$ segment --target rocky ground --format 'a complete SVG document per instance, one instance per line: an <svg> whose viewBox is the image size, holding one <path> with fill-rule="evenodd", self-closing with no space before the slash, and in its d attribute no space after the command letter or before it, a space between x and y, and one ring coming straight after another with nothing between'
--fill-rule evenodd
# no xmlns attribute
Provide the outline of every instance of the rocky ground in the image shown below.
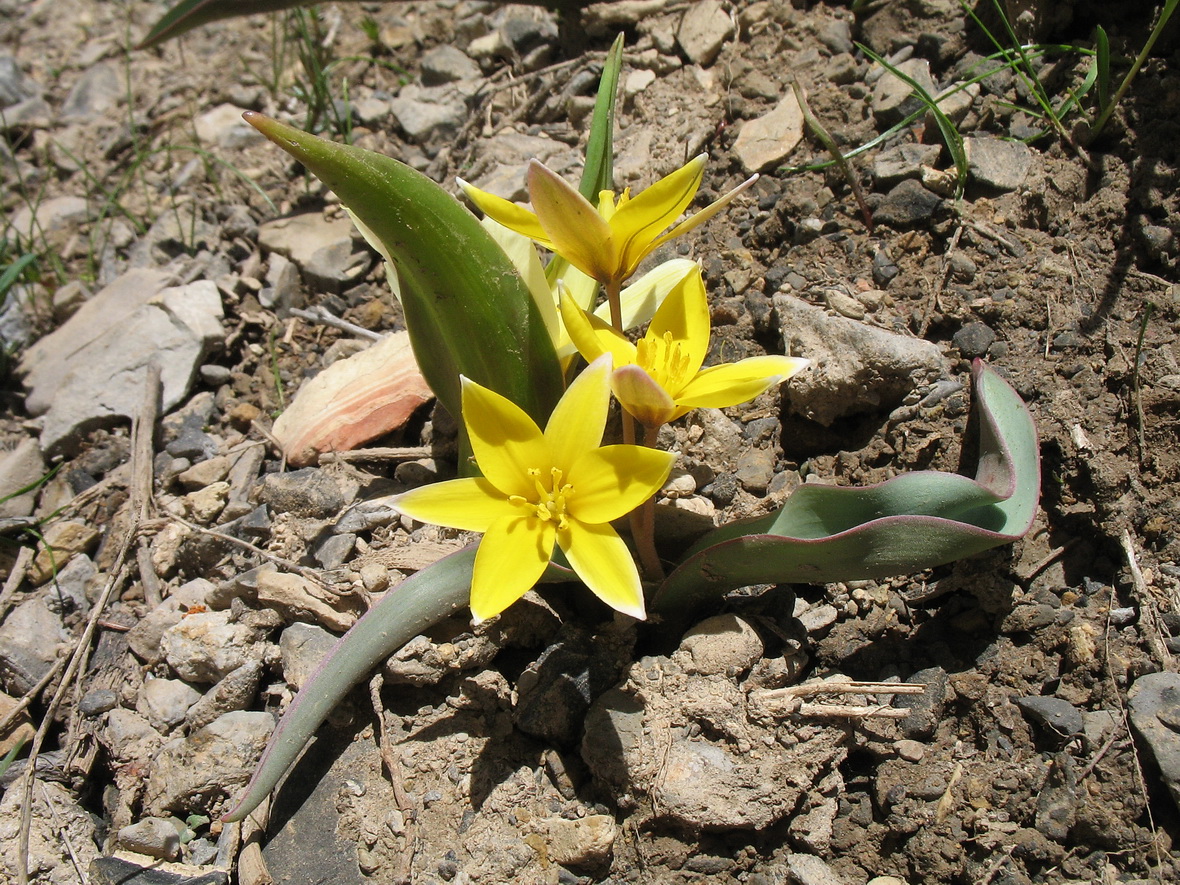
<svg viewBox="0 0 1180 885"><path fill-rule="evenodd" d="M0 311L6 366L0 461L2 752L23 746L2 777L0 879L14 881L24 827L32 882L488 882L998 883L1169 882L1179 879L1180 724L1177 411L1180 406L1176 217L1178 75L1168 32L1099 141L1040 136L1028 82L984 59L994 51L955 0L858 4L631 0L589 7L573 29L543 9L477 1L326 5L308 37L288 15L229 21L149 51L129 50L169 4L141 0L0 0L0 150L6 230L1 265L35 253ZM692 412L664 440L683 456L660 504L668 543L692 524L771 510L802 482L868 483L914 469L969 469L970 360L984 356L1028 401L1041 435L1043 511L1022 543L921 575L742 595L681 637L614 621L580 594L545 591L479 632L460 616L412 642L339 709L278 795L261 830L216 821L249 776L275 720L333 638L402 577L465 543L455 533L393 521L339 522L353 502L449 474L450 420L426 404L359 458L286 464L273 425L305 380L402 326L382 269L328 193L239 120L247 108L305 125L318 102L299 53L328 66L329 99L314 125L401 159L452 188L455 175L519 200L528 157L575 178L603 52L620 29L629 35L617 135L619 184L642 187L702 150L711 156L700 205L758 170L764 177L730 213L668 249L703 261L713 304L715 359L782 351L816 360L784 390L737 409ZM1152 4L1033 4L1015 21L1047 43L1084 43L1100 22L1118 54L1133 56L1146 38ZM953 161L911 91L855 46L859 41L935 92L963 86L944 104L970 159L965 197L955 200ZM851 161L864 208L839 168L803 169L829 156L804 126L790 78L844 152L865 145L916 110L913 120ZM1057 102L1081 82L1086 62L1068 53L1036 62L1037 77ZM821 680L897 683L895 694L810 694Z"/></svg>

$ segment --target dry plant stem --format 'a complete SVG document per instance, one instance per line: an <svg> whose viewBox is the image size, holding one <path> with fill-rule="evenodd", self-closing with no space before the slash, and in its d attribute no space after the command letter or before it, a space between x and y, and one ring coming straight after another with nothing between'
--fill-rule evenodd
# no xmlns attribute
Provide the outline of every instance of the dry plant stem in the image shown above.
<svg viewBox="0 0 1180 885"><path fill-rule="evenodd" d="M261 850L261 840L269 821L270 799L267 798L249 815L242 822L231 825L239 830L240 845L237 855L238 882L242 885L273 885L274 880L269 871Z"/></svg>
<svg viewBox="0 0 1180 885"><path fill-rule="evenodd" d="M333 327L359 338L374 342L378 341L383 337L380 333L374 332L335 316L322 307L318 306L310 310L292 308L289 312L291 315L312 323L317 323Z"/></svg>
<svg viewBox="0 0 1180 885"><path fill-rule="evenodd" d="M55 804L46 787L42 784L42 795L53 819L55 828L69 856L71 863L80 882L86 883L87 879L84 873L82 864L70 838L69 833L57 810Z"/></svg>
<svg viewBox="0 0 1180 885"><path fill-rule="evenodd" d="M22 546L19 551L16 559L0 594L0 624L4 620L12 606L15 595L24 579L28 569L34 558L34 553L32 547Z"/></svg>
<svg viewBox="0 0 1180 885"><path fill-rule="evenodd" d="M316 570L270 553L249 542L215 530L203 527L177 516L170 516L169 519L193 531L201 533L235 545L251 552L287 570L297 573L322 587L327 588L327 584Z"/></svg>
<svg viewBox="0 0 1180 885"><path fill-rule="evenodd" d="M406 845L394 874L393 881L399 883L408 883L412 881L411 873L417 840L415 830L415 804L404 788L404 778L399 762L394 754L384 707L381 701L380 694L383 684L383 676L378 671L369 682L370 698L378 724L378 737L382 761L389 777L395 800L407 827L405 835Z"/></svg>
<svg viewBox="0 0 1180 885"><path fill-rule="evenodd" d="M797 80L792 80L791 86L806 124L829 152L844 175L853 193L868 231L872 233L874 229L872 213L868 206L863 189L854 169L839 148L835 140L812 112L803 90Z"/></svg>
<svg viewBox="0 0 1180 885"><path fill-rule="evenodd" d="M150 611L162 603L162 594L160 582L152 562L150 547L145 541L145 539L141 539L136 551L136 555L141 584L143 591L145 604Z"/></svg>
<svg viewBox="0 0 1180 885"><path fill-rule="evenodd" d="M1161 626L1159 613L1137 561L1133 541L1129 532L1124 529L1120 542L1127 560L1132 579L1132 586L1139 606L1145 637L1157 661L1166 672L1175 670L1173 656L1168 650L1163 638L1164 634Z"/></svg>
<svg viewBox="0 0 1180 885"><path fill-rule="evenodd" d="M22 712L30 706L34 699L38 697L42 691L58 677L67 664L69 659L63 656L57 660L48 672L0 719L0 734L4 733Z"/></svg>
<svg viewBox="0 0 1180 885"><path fill-rule="evenodd" d="M335 463L341 463L362 461L406 461L437 456L440 452L437 449L425 446L417 447L376 447L336 452L326 452L317 457L320 465Z"/></svg>

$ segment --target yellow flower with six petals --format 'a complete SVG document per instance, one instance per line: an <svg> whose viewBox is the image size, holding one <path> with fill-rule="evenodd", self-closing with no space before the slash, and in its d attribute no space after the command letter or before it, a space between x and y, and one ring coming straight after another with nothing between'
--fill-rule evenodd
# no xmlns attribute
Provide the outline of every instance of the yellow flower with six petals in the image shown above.
<svg viewBox="0 0 1180 885"><path fill-rule="evenodd" d="M566 328L579 352L590 362L610 353L615 364L610 383L617 399L627 411L648 428L656 428L700 407L722 408L746 402L810 365L806 359L776 355L755 357L702 369L710 341L710 311L699 265L670 292L656 312L645 335L635 345L605 322L579 308L570 298L562 299L561 309Z"/></svg>
<svg viewBox="0 0 1180 885"><path fill-rule="evenodd" d="M599 598L620 612L643 619L645 610L639 575L627 546L610 524L650 498L665 482L675 458L674 454L634 445L600 446L609 409L609 359L594 362L571 383L550 417L543 433L525 412L509 400L463 377L462 382L462 415L482 477L457 479L413 489L390 502L397 510L419 521L484 533L475 559L471 598L472 613L477 622L497 615L526 593L542 575L556 546L560 547L574 572Z"/></svg>
<svg viewBox="0 0 1180 885"><path fill-rule="evenodd" d="M642 260L659 246L709 220L758 178L754 176L704 209L672 226L693 200L701 183L706 159L704 153L632 198L628 187L617 198L613 191L602 191L596 208L573 187L535 159L528 166L528 188L533 211L459 181L466 194L487 216L546 247L607 288L616 289L633 274Z"/></svg>

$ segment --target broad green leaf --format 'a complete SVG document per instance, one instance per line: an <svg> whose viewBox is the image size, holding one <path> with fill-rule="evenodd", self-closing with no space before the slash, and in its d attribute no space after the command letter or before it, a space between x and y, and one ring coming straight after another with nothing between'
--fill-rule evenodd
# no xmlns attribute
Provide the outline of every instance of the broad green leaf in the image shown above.
<svg viewBox="0 0 1180 885"><path fill-rule="evenodd" d="M278 723L246 792L237 805L223 820L234 821L243 819L269 794L331 711L351 688L363 679L379 664L411 639L463 608L468 604L476 545L471 545L422 569L391 590L342 637L315 670Z"/></svg>
<svg viewBox="0 0 1180 885"><path fill-rule="evenodd" d="M794 492L780 511L756 519L732 523L713 531L693 547L660 588L650 608L668 617L677 617L740 586L771 583L816 583L876 578L916 572L1015 541L1029 530L1039 501L1040 470L1037 438L1031 417L1017 394L996 372L977 360L973 370L981 440L976 479L930 471L902 475L879 485L864 487L805 485Z"/></svg>
<svg viewBox="0 0 1180 885"><path fill-rule="evenodd" d="M549 333L526 285L500 247L469 211L431 180L397 160L359 148L327 141L250 111L244 116L253 126L301 162L334 191L397 269L407 328L423 375L448 412L460 416L460 374L512 400L543 426L563 390L561 371Z"/></svg>

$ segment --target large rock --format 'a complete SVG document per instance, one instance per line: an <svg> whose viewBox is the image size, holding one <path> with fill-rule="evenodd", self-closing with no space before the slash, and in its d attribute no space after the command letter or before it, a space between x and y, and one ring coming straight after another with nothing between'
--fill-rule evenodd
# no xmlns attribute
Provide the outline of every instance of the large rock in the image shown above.
<svg viewBox="0 0 1180 885"><path fill-rule="evenodd" d="M791 410L825 426L844 416L893 409L912 390L931 382L945 374L941 350L933 343L871 326L843 317L830 315L823 309L789 295L776 295L773 300L781 323L785 352L813 360L812 366L783 388Z"/></svg>
<svg viewBox="0 0 1180 885"><path fill-rule="evenodd" d="M162 407L166 411L176 407L189 392L202 360L223 337L221 296L213 282L205 281L164 289L167 277L158 271L136 270L125 274L81 307L67 322L29 349L18 366L28 393L26 405L33 415L44 415L40 447L52 455L74 448L86 432L136 415L144 398L144 375L149 364L156 360L162 369Z"/></svg>

